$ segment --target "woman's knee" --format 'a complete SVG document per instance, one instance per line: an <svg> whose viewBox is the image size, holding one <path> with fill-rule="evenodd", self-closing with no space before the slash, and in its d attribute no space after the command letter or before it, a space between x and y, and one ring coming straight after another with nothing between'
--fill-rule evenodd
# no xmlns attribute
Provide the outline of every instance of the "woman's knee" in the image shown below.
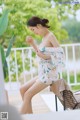
<svg viewBox="0 0 80 120"><path fill-rule="evenodd" d="M36 79L32 79L34 80L31 80L25 84L21 86L20 91L21 95L25 95L23 94L35 83Z"/></svg>
<svg viewBox="0 0 80 120"><path fill-rule="evenodd" d="M30 101L31 100L33 96L30 91L26 91L24 94L24 98L25 100L29 100Z"/></svg>
<svg viewBox="0 0 80 120"><path fill-rule="evenodd" d="M23 86L21 86L20 89L20 94L23 95L24 95L25 91Z"/></svg>

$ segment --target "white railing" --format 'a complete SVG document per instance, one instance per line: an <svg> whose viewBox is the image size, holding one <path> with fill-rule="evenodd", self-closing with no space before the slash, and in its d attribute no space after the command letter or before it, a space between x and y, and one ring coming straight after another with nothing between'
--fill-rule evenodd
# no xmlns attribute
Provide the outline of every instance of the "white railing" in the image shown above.
<svg viewBox="0 0 80 120"><path fill-rule="evenodd" d="M36 67L37 62L35 57L33 57L35 53L34 52L32 48L30 47L25 47L23 48L13 48L11 49L11 53L9 57L7 58L8 68L8 75L9 73L7 80L9 80L10 86L11 86L12 81L16 81L18 85L18 83L25 81L24 82L24 83L29 79L34 77L34 75L37 75L37 65ZM66 79L69 85L80 85L80 79L79 81L80 73L80 43L76 44L67 44L61 45L63 48L65 52L66 60L66 67L63 73L60 74L60 78L62 78ZM23 72L22 77L23 78L20 77L22 72ZM20 80L22 79L22 81Z"/></svg>
<svg viewBox="0 0 80 120"><path fill-rule="evenodd" d="M79 81L80 77L80 43L76 44L66 44L61 46L64 48L66 57L66 67L67 81L69 85L80 85L80 79ZM73 75L72 79L73 79L72 81L70 77L72 76L73 73Z"/></svg>

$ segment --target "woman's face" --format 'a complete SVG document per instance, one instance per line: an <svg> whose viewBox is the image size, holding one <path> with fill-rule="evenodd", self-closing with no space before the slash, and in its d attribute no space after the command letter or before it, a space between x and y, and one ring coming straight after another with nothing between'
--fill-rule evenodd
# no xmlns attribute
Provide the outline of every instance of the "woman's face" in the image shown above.
<svg viewBox="0 0 80 120"><path fill-rule="evenodd" d="M33 32L35 32L33 33L41 36L42 34L42 28L40 26L36 26L36 27L29 26L29 29Z"/></svg>

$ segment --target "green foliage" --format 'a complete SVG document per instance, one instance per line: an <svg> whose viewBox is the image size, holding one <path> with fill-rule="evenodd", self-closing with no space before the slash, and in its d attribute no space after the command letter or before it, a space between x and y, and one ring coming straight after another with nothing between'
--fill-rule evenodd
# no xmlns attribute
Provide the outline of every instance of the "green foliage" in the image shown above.
<svg viewBox="0 0 80 120"><path fill-rule="evenodd" d="M77 43L75 42L80 42L80 22L76 21L76 19L68 19L70 20L66 20L64 23L64 27L68 32L69 37L69 41L72 40L70 41Z"/></svg>
<svg viewBox="0 0 80 120"><path fill-rule="evenodd" d="M0 19L0 36L2 36L6 30L8 25L8 16L9 10L5 10L1 18Z"/></svg>
<svg viewBox="0 0 80 120"><path fill-rule="evenodd" d="M50 20L49 25L51 26L50 30L55 34L57 38L60 42L60 43L64 42L62 41L68 38L68 36L67 31L63 28L62 27L62 21L64 21L69 18L68 15L69 14L71 14L75 16L76 15L75 12L80 8L80 4L74 4L72 5L70 0L54 0L55 2L55 6L56 7L52 8L51 0L37 0L39 1L35 0L16 0L18 1L14 0L4 0L0 3L2 4L3 3L5 4L6 8L11 9L11 11L9 15L9 23L8 28L5 34L5 35L2 36L0 43L4 45L4 47L7 47L8 43L8 39L10 39L13 34L16 35L16 39L14 47L21 47L28 46L27 44L26 46L25 39L27 35L31 35L36 39L38 40L38 44L41 40L41 37L37 36L36 36L30 31L29 30L26 25L26 21L31 17L34 16L38 16L42 18L46 18ZM69 3L66 3L67 2Z"/></svg>
<svg viewBox="0 0 80 120"><path fill-rule="evenodd" d="M13 35L11 39L10 38L10 42L7 49L6 56L7 57L8 57L11 51L12 46L15 40L16 39L14 35Z"/></svg>
<svg viewBox="0 0 80 120"><path fill-rule="evenodd" d="M5 62L5 58L6 60L4 50L3 46L0 45L0 49L2 60L2 64L6 63Z"/></svg>
<svg viewBox="0 0 80 120"><path fill-rule="evenodd" d="M74 77L74 73L71 72L70 75L70 82L71 84L75 83ZM72 90L77 91L75 90L80 90L80 85L71 85ZM63 74L63 78L67 81L65 82L69 82L67 80L67 73L64 72ZM79 84L80 80L80 72L78 73L77 74L77 81Z"/></svg>
<svg viewBox="0 0 80 120"><path fill-rule="evenodd" d="M6 54L5 56L5 54L3 46L0 44L0 51L2 59L2 63L5 79L6 77L6 76L8 73L8 68L6 60L6 57L8 57L10 53L11 49L12 46L15 39L15 37L14 35L11 39L9 44L8 47ZM8 24L8 16L9 10L5 10L3 14L0 19L0 36L2 36L5 32L7 28Z"/></svg>
<svg viewBox="0 0 80 120"><path fill-rule="evenodd" d="M3 36L2 41L3 41L5 42L3 43L3 44L7 44L7 39L11 37L13 33L15 36L16 34L16 39L14 47L21 47L28 46L27 44L26 46L25 39L27 35L31 35L36 39L38 40L38 44L41 40L41 37L37 36L36 36L28 29L26 25L26 21L31 17L34 16L38 16L42 18L46 18L50 20L49 25L51 26L50 30L54 33L60 42L64 39L68 37L66 30L61 27L61 22L58 15L58 7L56 4L55 8L52 8L52 6L50 2L46 0L42 1L44 0L22 0L24 1L20 0L6 0L8 1L4 1L4 3L6 7L6 8L11 9L11 11L9 15L9 21L10 19L9 23L8 28L6 32L5 36ZM6 40L4 41L4 38L6 38Z"/></svg>
<svg viewBox="0 0 80 120"><path fill-rule="evenodd" d="M5 54L3 46L0 45L0 51L2 59L2 63L4 74L5 78L7 74L8 72L8 71L7 67L8 69L7 64Z"/></svg>
<svg viewBox="0 0 80 120"><path fill-rule="evenodd" d="M3 14L0 18L0 36L2 36L5 32L7 28L8 24L8 16L9 10L5 10ZM2 63L4 74L5 78L8 71L8 69L5 55L3 46L1 44L0 47L0 51L2 59Z"/></svg>
<svg viewBox="0 0 80 120"><path fill-rule="evenodd" d="M8 68L6 59L9 55L11 51L11 49L15 40L15 36L12 36L11 40L10 38L10 43L9 44L6 52L5 59L3 66L4 73L5 79L7 77L8 73ZM3 54L3 53L2 52L2 54Z"/></svg>

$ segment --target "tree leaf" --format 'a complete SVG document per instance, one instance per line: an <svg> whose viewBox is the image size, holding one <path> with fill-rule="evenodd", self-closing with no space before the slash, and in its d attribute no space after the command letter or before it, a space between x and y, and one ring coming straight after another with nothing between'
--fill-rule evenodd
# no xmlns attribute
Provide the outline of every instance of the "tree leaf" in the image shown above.
<svg viewBox="0 0 80 120"><path fill-rule="evenodd" d="M5 62L5 58L6 59L4 50L3 46L0 45L0 49L2 60L2 64L6 63Z"/></svg>
<svg viewBox="0 0 80 120"><path fill-rule="evenodd" d="M11 49L16 37L13 35L8 46L7 52L6 53L6 57L8 57L10 53Z"/></svg>
<svg viewBox="0 0 80 120"><path fill-rule="evenodd" d="M0 19L0 36L2 36L6 30L8 25L8 16L9 10L5 10L1 18Z"/></svg>

